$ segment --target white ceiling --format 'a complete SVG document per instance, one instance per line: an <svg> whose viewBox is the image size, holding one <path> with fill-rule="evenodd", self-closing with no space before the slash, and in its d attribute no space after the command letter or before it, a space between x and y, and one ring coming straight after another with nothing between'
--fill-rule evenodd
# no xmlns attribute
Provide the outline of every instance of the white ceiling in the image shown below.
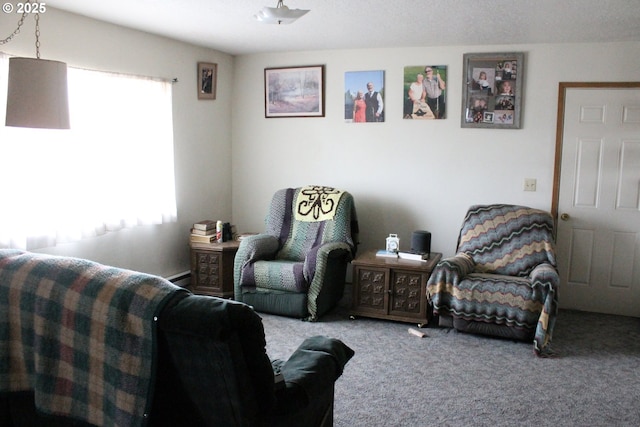
<svg viewBox="0 0 640 427"><path fill-rule="evenodd" d="M266 52L355 48L542 43L640 41L640 0L340 0L285 0L284 4L293 9L311 9L308 14L291 25L270 25L257 22L253 17L263 6L276 7L276 0L48 0L48 6L218 50L236 55Z"/></svg>

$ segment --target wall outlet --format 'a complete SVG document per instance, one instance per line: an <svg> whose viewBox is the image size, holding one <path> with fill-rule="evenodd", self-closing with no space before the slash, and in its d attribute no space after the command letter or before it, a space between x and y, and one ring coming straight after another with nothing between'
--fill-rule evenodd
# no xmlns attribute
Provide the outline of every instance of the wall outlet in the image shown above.
<svg viewBox="0 0 640 427"><path fill-rule="evenodd" d="M537 181L535 178L525 178L524 183L524 191L529 191L534 192L536 191L536 187Z"/></svg>

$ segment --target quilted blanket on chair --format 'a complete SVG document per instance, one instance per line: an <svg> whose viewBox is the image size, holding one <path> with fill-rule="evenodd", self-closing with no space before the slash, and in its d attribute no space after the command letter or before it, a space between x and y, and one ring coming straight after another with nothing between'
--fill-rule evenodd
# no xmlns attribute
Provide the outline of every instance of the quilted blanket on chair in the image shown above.
<svg viewBox="0 0 640 427"><path fill-rule="evenodd" d="M551 355L550 344L557 314L559 277L557 272L553 236L553 220L547 212L522 206L508 205L477 205L470 208L461 229L456 256L442 260L434 270L428 281L427 290L434 308L434 314L447 314L460 319L508 326L531 332L534 338L534 349L537 355L544 356Z"/></svg>
<svg viewBox="0 0 640 427"><path fill-rule="evenodd" d="M159 277L103 265L88 260L35 254L13 250L0 250L0 393L26 391L34 391L36 407L41 412L69 417L92 425L109 426L144 426L151 395L155 345L155 319L164 302L180 288Z"/></svg>

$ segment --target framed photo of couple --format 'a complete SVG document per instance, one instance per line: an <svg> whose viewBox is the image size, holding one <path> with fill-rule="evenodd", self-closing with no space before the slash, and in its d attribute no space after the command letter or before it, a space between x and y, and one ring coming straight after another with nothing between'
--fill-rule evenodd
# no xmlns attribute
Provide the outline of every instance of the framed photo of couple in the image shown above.
<svg viewBox="0 0 640 427"><path fill-rule="evenodd" d="M521 128L521 117L523 90L524 68L524 53L520 52L512 53L469 53L463 55L463 87L462 116L461 127L470 128L517 129Z"/></svg>

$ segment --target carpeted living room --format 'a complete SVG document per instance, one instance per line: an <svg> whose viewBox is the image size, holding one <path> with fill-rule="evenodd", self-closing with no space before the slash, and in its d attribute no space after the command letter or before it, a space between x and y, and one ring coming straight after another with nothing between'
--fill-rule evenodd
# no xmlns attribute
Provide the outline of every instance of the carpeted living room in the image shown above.
<svg viewBox="0 0 640 427"><path fill-rule="evenodd" d="M335 425L340 426L543 426L632 426L640 423L638 365L640 358L640 319L636 318L560 309L553 339L556 358L536 358L530 343L458 332L449 328L430 326L424 329L425 337L420 338L408 333L408 328L416 325L363 318L349 319L350 289L339 306L319 322L310 323L271 314L262 314L269 355L276 358L287 358L304 338L320 333L339 338L354 349L356 355L346 366L342 377L336 382Z"/></svg>
<svg viewBox="0 0 640 427"><path fill-rule="evenodd" d="M511 0L486 0L481 7L468 1L419 3L407 1L193 0L189 2L54 0L46 3L5 1L0 18L0 118L0 176L4 185L0 218L0 425L102 425L296 425L383 426L640 425L640 343L640 159L638 148L640 85L637 75L640 9L634 0L563 2L542 1L535 6ZM67 122L58 103L53 108L60 125L31 124L44 104L37 76L55 86L59 75L17 68L28 63L65 68L69 111ZM428 260L402 262L396 250L413 257L415 235L429 235ZM337 226L341 202L353 209L348 231ZM295 203L298 212L277 220L271 209ZM231 240L218 243L217 221ZM487 240L505 226L503 237L484 247ZM303 202L299 193L323 195ZM305 237L286 240L295 229ZM208 224L198 235L195 224ZM476 210L480 219L467 225Z"/></svg>

